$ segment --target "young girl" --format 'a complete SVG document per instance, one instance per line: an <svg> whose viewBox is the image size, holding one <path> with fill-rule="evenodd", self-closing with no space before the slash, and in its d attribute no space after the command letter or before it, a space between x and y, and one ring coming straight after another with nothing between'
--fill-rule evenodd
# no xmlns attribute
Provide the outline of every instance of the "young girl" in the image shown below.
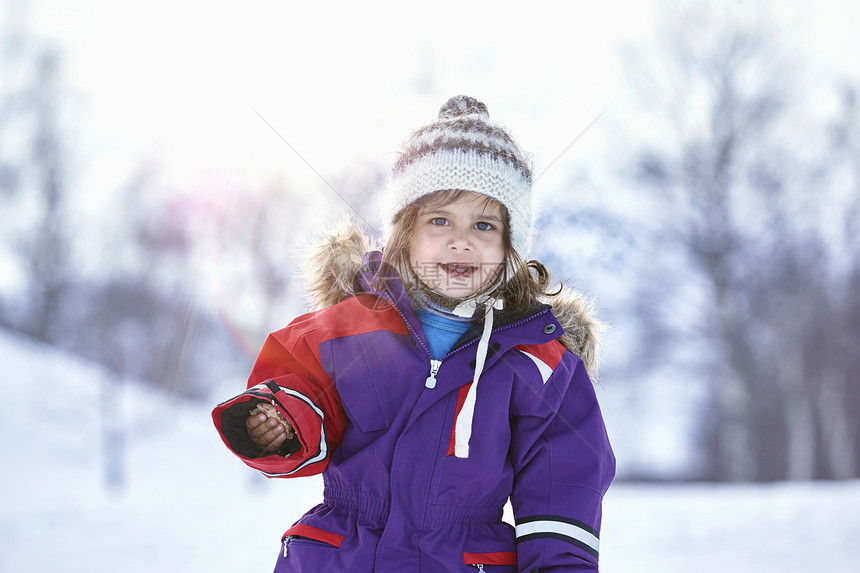
<svg viewBox="0 0 860 573"><path fill-rule="evenodd" d="M549 273L541 263L526 260L532 240L531 169L527 158L502 127L490 120L485 104L461 95L444 104L437 120L411 134L390 174L385 220L387 240L383 252L368 252L367 241L354 225L333 233L308 261L312 297L318 310L300 317L267 339L252 371L246 391L214 408L213 419L226 445L247 464L272 478L324 474L325 498L284 533L275 572L542 572L597 570L602 499L614 475L615 463L589 374L596 375L597 321L591 317L589 305L566 290L548 294ZM502 522L503 506L510 498L517 526Z"/></svg>

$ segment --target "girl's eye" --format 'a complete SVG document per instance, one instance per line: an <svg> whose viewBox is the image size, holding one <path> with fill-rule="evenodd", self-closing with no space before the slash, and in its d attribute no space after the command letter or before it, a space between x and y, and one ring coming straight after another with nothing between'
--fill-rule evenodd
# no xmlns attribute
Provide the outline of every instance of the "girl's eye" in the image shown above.
<svg viewBox="0 0 860 573"><path fill-rule="evenodd" d="M433 225L437 225L442 226L447 225L448 222L446 218L440 217L435 217L430 220L430 224Z"/></svg>
<svg viewBox="0 0 860 573"><path fill-rule="evenodd" d="M475 224L475 228L481 231L490 231L494 229L495 227L491 224L487 222L479 222Z"/></svg>

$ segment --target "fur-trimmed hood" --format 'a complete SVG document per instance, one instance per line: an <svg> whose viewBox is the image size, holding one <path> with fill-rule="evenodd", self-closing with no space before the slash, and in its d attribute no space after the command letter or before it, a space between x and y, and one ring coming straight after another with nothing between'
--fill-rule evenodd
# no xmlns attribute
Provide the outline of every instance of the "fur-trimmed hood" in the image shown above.
<svg viewBox="0 0 860 573"><path fill-rule="evenodd" d="M371 242L361 228L348 218L339 224L327 230L321 240L308 248L304 253L303 274L308 302L312 310L318 310L338 303L354 294L355 277L361 268L364 254L374 249ZM596 382L598 377L599 363L598 351L602 344L600 335L607 327L597 318L593 302L579 292L564 288L559 294L541 302L551 304L553 313L565 331L559 340L565 347L581 358L591 379Z"/></svg>

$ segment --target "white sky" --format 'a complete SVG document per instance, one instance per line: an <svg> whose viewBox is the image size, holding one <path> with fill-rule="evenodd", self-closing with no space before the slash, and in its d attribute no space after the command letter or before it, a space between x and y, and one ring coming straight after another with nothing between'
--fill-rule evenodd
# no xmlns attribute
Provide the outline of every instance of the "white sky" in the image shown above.
<svg viewBox="0 0 860 573"><path fill-rule="evenodd" d="M259 120L250 109L255 107L312 163L328 170L355 156L378 157L396 146L409 130L431 118L449 95L465 92L487 102L492 116L510 126L526 148L534 151L538 168L554 159L598 113L617 102L618 48L623 41L649 38L653 11L671 9L672 3L614 0L602 2L437 2L407 8L403 2L284 3L259 1L222 3L194 0L108 1L80 0L36 0L26 3L31 28L63 40L69 82L78 90L99 133L125 144L130 139L149 152L179 149L189 162L216 163L241 154L271 158L290 153L282 144L263 140ZM816 44L835 67L857 67L856 9L834 2L779 3L796 9Z"/></svg>
<svg viewBox="0 0 860 573"><path fill-rule="evenodd" d="M647 19L647 2L562 3L492 3L436 2L414 9L397 2L356 3L208 2L173 0L99 2L40 0L30 17L32 27L65 39L69 80L82 95L86 111L100 135L120 146L135 145L146 153L175 155L166 161L187 166L251 162L255 167L283 160L292 153L252 111L256 108L318 171L331 173L358 156L382 161L410 131L430 119L448 97L462 92L486 101L492 117L508 125L524 146L534 152L538 169L556 157L592 119L611 103L616 64L614 51L619 40L632 37ZM632 14L631 6L643 6Z"/></svg>
<svg viewBox="0 0 860 573"><path fill-rule="evenodd" d="M433 118L440 105L451 95L464 92L486 102L493 118L509 126L524 147L534 153L537 173L554 160L595 117L607 109L607 115L564 158L571 162L583 156L620 104L618 49L627 41L651 42L653 13L675 10L676 3L656 1L474 2L440 1L415 7L399 2L205 2L198 0L105 1L85 0L6 0L28 15L29 27L44 36L59 38L65 52L66 80L75 90L84 130L103 173L125 169L122 157L145 157L172 171L178 183L205 170L269 170L278 163L315 178L287 146L253 112L262 114L308 163L324 175L340 171L357 157L382 162L412 129ZM834 1L778 3L781 16L802 22L799 37L836 70L855 69L860 46L854 32L859 10ZM543 185L552 187L564 170L558 165L549 170Z"/></svg>

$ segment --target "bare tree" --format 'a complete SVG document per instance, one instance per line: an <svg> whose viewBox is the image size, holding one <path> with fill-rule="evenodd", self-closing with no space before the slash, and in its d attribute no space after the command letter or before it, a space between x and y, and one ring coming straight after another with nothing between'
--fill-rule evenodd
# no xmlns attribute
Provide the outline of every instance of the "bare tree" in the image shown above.
<svg viewBox="0 0 860 573"><path fill-rule="evenodd" d="M58 338L57 319L70 279L70 235L68 227L69 179L65 163L67 152L64 141L62 60L59 50L46 41L36 42L29 36L26 23L27 8L23 3L9 1L0 6L5 13L0 31L0 77L5 78L0 91L0 189L3 193L3 207L7 212L4 238L18 257L27 282L25 299L7 305L1 321L45 342L52 342Z"/></svg>
<svg viewBox="0 0 860 573"><path fill-rule="evenodd" d="M675 335L662 339L676 345L683 343L702 359L693 371L711 390L702 421L701 445L707 452L701 478L737 480L807 479L856 475L856 429L846 415L860 406L846 391L857 384L843 364L855 353L843 354L828 331L845 340L856 327L850 312L856 303L843 296L850 275L842 264L838 283L833 281L832 244L818 205L836 199L831 173L835 163L804 156L802 142L816 136L815 128L798 129L800 108L793 103L804 95L786 79L803 72L788 74L763 25L767 15L752 13L740 4L726 11L692 3L663 31L663 51L645 67L639 59L640 94L662 126L660 139L644 144L635 154L635 180L652 203L656 216L645 227L649 252L639 291L664 312L650 308L644 319L662 325L645 324L645 332L670 328ZM649 345L669 357L671 349L653 340ZM858 251L849 249L847 269L856 264ZM856 180L851 202L857 202Z"/></svg>
<svg viewBox="0 0 860 573"><path fill-rule="evenodd" d="M35 80L29 97L36 122L32 162L40 201L40 215L38 223L24 243L30 283L29 288L31 295L31 314L26 329L31 336L44 341L54 342L56 336L54 327L70 280L70 241L67 218L68 184L63 158L61 129L59 125L60 101L59 74L59 54L53 50L43 52L38 58Z"/></svg>
<svg viewBox="0 0 860 573"><path fill-rule="evenodd" d="M843 87L841 111L830 127L830 138L822 162L834 200L822 217L825 228L833 231L823 260L826 266L822 269L821 280L826 282L827 288L823 305L827 311L819 322L819 328L807 335L808 343L816 357L816 375L820 380L820 388L815 405L821 425L820 462L825 476L842 479L856 477L860 469L860 363L857 350L860 346L860 230L860 110L858 106L858 87L849 84Z"/></svg>

